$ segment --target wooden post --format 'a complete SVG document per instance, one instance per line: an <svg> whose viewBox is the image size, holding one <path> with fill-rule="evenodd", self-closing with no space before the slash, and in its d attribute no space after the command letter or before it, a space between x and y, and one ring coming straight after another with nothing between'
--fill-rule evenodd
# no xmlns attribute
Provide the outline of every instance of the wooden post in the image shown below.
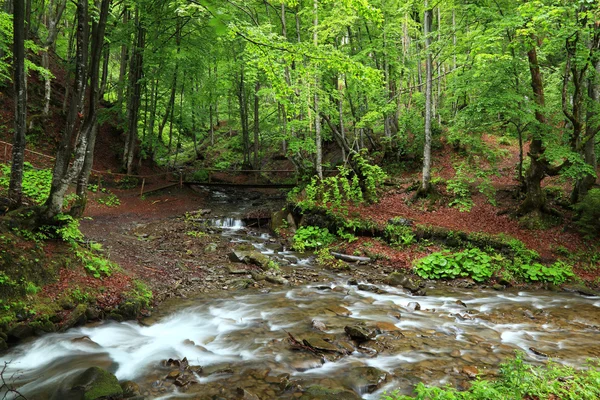
<svg viewBox="0 0 600 400"><path fill-rule="evenodd" d="M5 144L4 151L4 162L7 162L8 161L7 157L8 151L8 144Z"/></svg>
<svg viewBox="0 0 600 400"><path fill-rule="evenodd" d="M141 186L140 197L142 197L144 192L145 182L145 178L143 178L142 184Z"/></svg>
<svg viewBox="0 0 600 400"><path fill-rule="evenodd" d="M183 185L183 174L181 170L179 173L180 176L178 177L180 178L179 181L179 188L182 189Z"/></svg>
<svg viewBox="0 0 600 400"><path fill-rule="evenodd" d="M98 191L100 190L101 186L101 176L102 175L98 174L98 182L97 187L98 185Z"/></svg>

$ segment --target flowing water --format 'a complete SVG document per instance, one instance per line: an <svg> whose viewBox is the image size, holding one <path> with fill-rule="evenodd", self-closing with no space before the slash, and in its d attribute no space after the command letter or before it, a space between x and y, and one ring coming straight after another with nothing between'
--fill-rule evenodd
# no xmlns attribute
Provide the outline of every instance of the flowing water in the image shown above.
<svg viewBox="0 0 600 400"><path fill-rule="evenodd" d="M296 398L309 387L317 385L339 391L335 398L378 399L384 391L396 389L409 394L417 382L465 387L474 370L484 377L496 374L500 363L521 349L529 362L540 363L550 359L582 368L586 359L600 357L600 299L564 293L429 288L427 297L414 297L400 289L386 286L360 286L348 284L348 277L324 273L313 268L311 258L270 247L270 236L264 232L249 235L239 219L221 219L209 222L235 241L247 241L266 254L288 260L291 268L304 270L323 282L299 287L275 287L270 291L223 292L209 297L174 301L145 323L129 322L109 322L73 329L65 333L47 335L13 349L3 358L10 362L8 374L14 374L27 398L50 398L68 377L91 366L100 366L114 373L121 380L134 380L148 398L260 398ZM343 328L362 324L378 333L374 340L358 343L349 338ZM164 378L174 369L163 360L184 358L193 366L176 382ZM321 355L290 346L289 336L322 350Z"/></svg>

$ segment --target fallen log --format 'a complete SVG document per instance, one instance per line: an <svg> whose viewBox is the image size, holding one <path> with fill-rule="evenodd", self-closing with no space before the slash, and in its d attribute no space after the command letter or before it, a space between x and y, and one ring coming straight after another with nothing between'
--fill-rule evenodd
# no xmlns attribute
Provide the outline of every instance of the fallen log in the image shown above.
<svg viewBox="0 0 600 400"><path fill-rule="evenodd" d="M370 262L371 262L371 258L367 257L356 256L339 253L334 252L330 252L331 255L337 259L347 262L361 264L366 264Z"/></svg>

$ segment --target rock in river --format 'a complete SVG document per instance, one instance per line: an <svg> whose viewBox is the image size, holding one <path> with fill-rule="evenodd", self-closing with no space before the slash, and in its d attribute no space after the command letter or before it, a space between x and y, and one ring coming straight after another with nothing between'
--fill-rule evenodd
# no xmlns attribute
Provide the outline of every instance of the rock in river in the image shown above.
<svg viewBox="0 0 600 400"><path fill-rule="evenodd" d="M75 376L70 383L64 382L63 387L56 391L51 399L55 400L89 400L112 399L118 399L123 398L123 390L115 376L99 367L92 367Z"/></svg>
<svg viewBox="0 0 600 400"><path fill-rule="evenodd" d="M375 332L371 330L364 326L358 325L353 325L349 326L345 326L344 330L350 338L359 342L362 342L370 340L375 337Z"/></svg>

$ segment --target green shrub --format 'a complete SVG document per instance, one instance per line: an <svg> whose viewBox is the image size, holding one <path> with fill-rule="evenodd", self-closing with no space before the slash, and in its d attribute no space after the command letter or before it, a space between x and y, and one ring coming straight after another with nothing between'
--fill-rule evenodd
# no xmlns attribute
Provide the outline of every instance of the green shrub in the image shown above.
<svg viewBox="0 0 600 400"><path fill-rule="evenodd" d="M578 371L571 367L557 364L552 362L542 366L532 366L524 363L522 354L518 353L515 359L502 365L500 371L500 377L497 381L475 380L469 390L462 392L449 386L444 388L428 387L421 383L414 389L414 396L403 396L398 393L384 394L381 400L407 400L411 399L426 400L485 400L496 399L511 400L534 399L556 399L589 400L600 398L600 375L598 362L590 362L587 369Z"/></svg>
<svg viewBox="0 0 600 400"><path fill-rule="evenodd" d="M385 237L391 245L407 246L413 244L415 241L415 235L411 227L397 224L395 224L393 220L392 223L388 223L385 227Z"/></svg>
<svg viewBox="0 0 600 400"><path fill-rule="evenodd" d="M208 171L203 169L195 170L191 177L191 180L195 182L205 182L209 180L209 175Z"/></svg>
<svg viewBox="0 0 600 400"><path fill-rule="evenodd" d="M546 282L558 285L562 284L568 280L569 278L574 276L571 266L561 261L558 261L550 266L545 266L539 263L527 264L522 264L518 266L520 276L529 281L536 282Z"/></svg>
<svg viewBox="0 0 600 400"><path fill-rule="evenodd" d="M300 251L304 251L310 249L319 249L327 246L335 240L335 236L331 234L327 228L321 228L313 226L305 226L298 228L293 239L293 249Z"/></svg>
<svg viewBox="0 0 600 400"><path fill-rule="evenodd" d="M498 268L497 263L502 260L502 256L492 256L476 248L472 248L458 253L452 253L448 251L443 251L434 253L418 261L415 267L416 274L425 279L454 279L462 277L471 277L474 281L481 282L487 281Z"/></svg>
<svg viewBox="0 0 600 400"><path fill-rule="evenodd" d="M313 177L308 185L304 189L305 196L297 203L304 211L320 207L325 207L329 212L333 211L344 215L348 215L347 204L352 203L358 205L364 203L365 201L376 202L378 198L378 191L387 177L386 173L379 166L369 164L361 154L355 153L352 156L363 179L361 181L358 175L348 168L344 166L338 166L339 173L337 176L327 177L323 179ZM298 194L292 192L290 200L294 201L294 197Z"/></svg>
<svg viewBox="0 0 600 400"><path fill-rule="evenodd" d="M578 219L576 223L581 232L591 237L600 234L600 189L591 189L581 202L574 206L578 214Z"/></svg>

